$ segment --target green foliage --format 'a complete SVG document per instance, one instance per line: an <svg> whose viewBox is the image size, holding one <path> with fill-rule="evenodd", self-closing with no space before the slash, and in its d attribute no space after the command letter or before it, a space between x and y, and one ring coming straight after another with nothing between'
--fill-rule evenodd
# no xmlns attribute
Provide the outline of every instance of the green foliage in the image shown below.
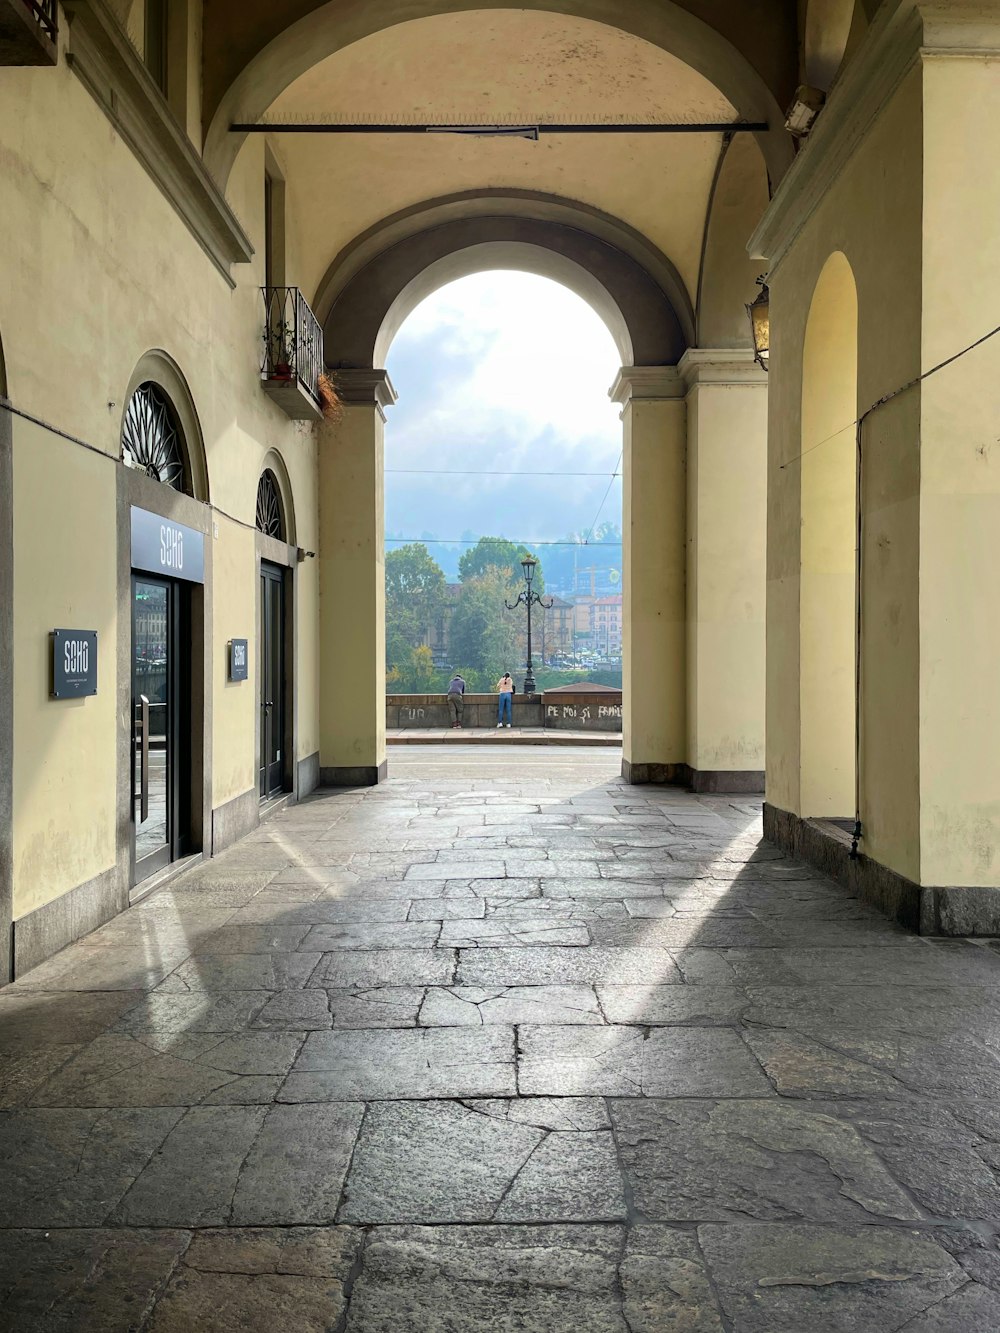
<svg viewBox="0 0 1000 1333"><path fill-rule="evenodd" d="M475 546L466 551L459 560L459 578L462 583L483 575L492 568L510 572L508 582L519 584L524 580L520 563L525 554L530 554L525 549L501 537L481 537ZM544 591L544 579L541 564L537 565L532 585L538 593Z"/></svg>
<svg viewBox="0 0 1000 1333"><path fill-rule="evenodd" d="M467 683L474 678L476 690L490 690L505 669L513 670L518 661L517 641L517 622L514 614L506 610L504 600L513 600L511 584L504 569L493 566L480 575L465 577L451 620L450 633L451 656L454 663L463 665Z"/></svg>
<svg viewBox="0 0 1000 1333"><path fill-rule="evenodd" d="M411 543L387 554L385 564L386 616L386 668L396 667L404 677L413 667L411 651L420 645L426 631L443 612L446 600L446 583L444 574L423 543Z"/></svg>
<svg viewBox="0 0 1000 1333"><path fill-rule="evenodd" d="M554 668L535 668L536 687L541 691L565 685L585 682L606 685L616 689L622 689L622 673L620 669L616 671L611 670L560 669Z"/></svg>

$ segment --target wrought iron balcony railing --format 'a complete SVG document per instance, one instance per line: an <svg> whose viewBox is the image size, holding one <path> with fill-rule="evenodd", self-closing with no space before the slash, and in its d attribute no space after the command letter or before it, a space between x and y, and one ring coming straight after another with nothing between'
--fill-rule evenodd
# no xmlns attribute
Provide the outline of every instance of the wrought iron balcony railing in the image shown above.
<svg viewBox="0 0 1000 1333"><path fill-rule="evenodd" d="M18 65L22 66L55 64L57 59L57 0L0 0L0 65Z"/></svg>
<svg viewBox="0 0 1000 1333"><path fill-rule="evenodd" d="M320 415L319 379L324 370L323 347L323 330L298 287L263 287L262 292L265 311L261 376L265 389L293 417L308 418Z"/></svg>

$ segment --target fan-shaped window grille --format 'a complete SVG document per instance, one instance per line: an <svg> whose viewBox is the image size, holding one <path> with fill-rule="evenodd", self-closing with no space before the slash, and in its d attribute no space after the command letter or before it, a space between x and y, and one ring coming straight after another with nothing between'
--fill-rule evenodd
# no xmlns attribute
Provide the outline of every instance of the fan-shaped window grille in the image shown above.
<svg viewBox="0 0 1000 1333"><path fill-rule="evenodd" d="M173 409L164 392L155 383L147 382L135 389L124 414L122 430L122 456L125 464L174 489L190 493L182 440Z"/></svg>
<svg viewBox="0 0 1000 1333"><path fill-rule="evenodd" d="M283 510L280 492L274 473L268 468L262 472L258 485L256 515L256 528L266 535L285 541L285 527Z"/></svg>

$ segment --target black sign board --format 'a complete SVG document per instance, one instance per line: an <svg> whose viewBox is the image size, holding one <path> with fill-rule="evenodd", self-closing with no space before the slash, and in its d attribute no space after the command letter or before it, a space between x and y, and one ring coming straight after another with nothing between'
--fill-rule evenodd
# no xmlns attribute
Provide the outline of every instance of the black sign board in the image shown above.
<svg viewBox="0 0 1000 1333"><path fill-rule="evenodd" d="M244 681L248 679L248 639L234 639L229 641L229 681Z"/></svg>
<svg viewBox="0 0 1000 1333"><path fill-rule="evenodd" d="M131 564L134 569L195 583L204 583L204 534L188 527L134 506L131 510Z"/></svg>
<svg viewBox="0 0 1000 1333"><path fill-rule="evenodd" d="M52 672L51 693L53 698L76 698L97 694L97 635L96 631L57 629L52 632Z"/></svg>

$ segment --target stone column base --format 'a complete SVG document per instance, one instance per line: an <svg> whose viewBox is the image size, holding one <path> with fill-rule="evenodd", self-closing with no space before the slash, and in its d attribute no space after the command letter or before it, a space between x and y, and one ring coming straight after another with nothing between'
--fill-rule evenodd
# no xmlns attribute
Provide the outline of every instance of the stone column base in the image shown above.
<svg viewBox="0 0 1000 1333"><path fill-rule="evenodd" d="M387 760L383 760L379 766L349 766L321 767L319 785L325 787L354 787L373 786L385 781L387 774Z"/></svg>
<svg viewBox="0 0 1000 1333"><path fill-rule="evenodd" d="M681 786L700 794L764 794L764 772L755 770L695 770L685 763L662 764L658 763L636 763L623 758L622 767L622 778L632 785L661 784Z"/></svg>
<svg viewBox="0 0 1000 1333"><path fill-rule="evenodd" d="M1000 887L956 886L930 887L917 884L860 852L856 859L850 857L851 837L846 831L827 821L806 819L764 803L764 835L770 841L836 880L853 894L919 934L956 937L1000 937Z"/></svg>

